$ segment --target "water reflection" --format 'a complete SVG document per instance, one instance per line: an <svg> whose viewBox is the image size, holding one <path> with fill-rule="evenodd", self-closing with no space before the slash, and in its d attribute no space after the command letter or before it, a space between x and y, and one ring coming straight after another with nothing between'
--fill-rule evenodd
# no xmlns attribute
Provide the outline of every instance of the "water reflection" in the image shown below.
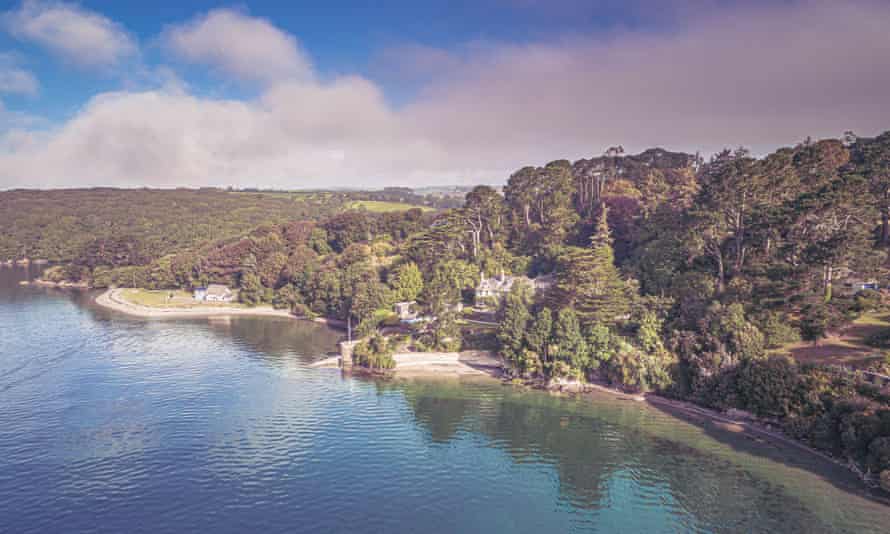
<svg viewBox="0 0 890 534"><path fill-rule="evenodd" d="M557 397L482 380L390 381L359 379L305 366L332 349L341 334L316 324L265 318L140 320L95 307L88 292L20 288L14 282L29 273L0 272L0 515L9 531L127 531L139 523L159 532L313 531L532 532L597 531L880 532L890 523L890 509L862 497L854 478L825 464L712 427L695 425L659 410L609 397Z"/></svg>
<svg viewBox="0 0 890 534"><path fill-rule="evenodd" d="M853 530L874 528L869 520L881 520L890 510L863 497L861 488L852 476L814 458L809 463L798 457L798 463L811 471L798 471L769 461L790 452L710 427L707 432L631 402L599 397L594 415L573 399L554 399L543 393L499 391L495 387L457 382L407 382L381 386L402 390L418 424L426 428L433 443L460 441L464 435L477 433L486 437L489 445L506 451L516 464L547 464L555 468L562 497L573 506L596 511L619 508L659 509L691 526L710 531L771 531L798 532L851 531L842 523L862 521ZM815 483L821 485L827 471L844 488L858 491L843 507L829 501L823 493L807 491ZM762 475L772 470L774 479ZM710 441L716 435L722 443ZM732 450L746 452L741 457ZM856 508L844 509L853 502Z"/></svg>

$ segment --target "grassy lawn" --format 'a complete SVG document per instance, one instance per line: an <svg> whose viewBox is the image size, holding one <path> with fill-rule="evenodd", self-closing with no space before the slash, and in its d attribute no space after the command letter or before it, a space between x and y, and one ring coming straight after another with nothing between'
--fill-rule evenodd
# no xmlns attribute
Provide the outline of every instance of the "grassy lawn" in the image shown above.
<svg viewBox="0 0 890 534"><path fill-rule="evenodd" d="M865 340L870 336L885 329L890 329L890 314L879 313L877 314L864 314L841 332L833 334L815 344L810 342L801 342L784 346L771 352L789 354L799 361L804 362L826 364L841 364L856 367L863 367L873 361L883 359L882 350L865 345Z"/></svg>
<svg viewBox="0 0 890 534"><path fill-rule="evenodd" d="M123 289L121 292L121 297L130 303L147 307L162 308L181 308L185 309L189 308L206 307L241 307L242 304L235 302L224 303L204 302L198 302L193 299L192 293L180 290L158 290L136 289Z"/></svg>
<svg viewBox="0 0 890 534"><path fill-rule="evenodd" d="M376 212L380 213L405 211L414 208L418 208L424 211L433 211L433 208L409 204L393 202L373 201L353 201L346 205L346 209L364 209L370 212Z"/></svg>

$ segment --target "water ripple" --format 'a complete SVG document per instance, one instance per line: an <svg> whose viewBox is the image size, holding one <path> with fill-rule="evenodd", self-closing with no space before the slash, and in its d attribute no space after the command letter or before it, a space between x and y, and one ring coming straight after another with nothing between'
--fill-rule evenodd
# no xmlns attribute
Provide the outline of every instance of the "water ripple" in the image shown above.
<svg viewBox="0 0 890 534"><path fill-rule="evenodd" d="M5 299L0 288L0 522L2 532L480 532L792 532L879 532L890 522L890 510L848 490L856 487L842 473L786 465L752 443L730 436L711 434L633 402L558 398L487 383L367 381L306 367L331 349L340 335L318 326L290 321L142 321L113 315L61 298L29 295Z"/></svg>

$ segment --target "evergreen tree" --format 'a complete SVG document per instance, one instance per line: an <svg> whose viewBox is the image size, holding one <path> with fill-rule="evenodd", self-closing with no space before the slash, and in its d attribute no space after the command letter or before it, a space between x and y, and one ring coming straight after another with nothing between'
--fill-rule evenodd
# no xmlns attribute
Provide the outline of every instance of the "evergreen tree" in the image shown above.
<svg viewBox="0 0 890 534"><path fill-rule="evenodd" d="M552 311L548 308L543 308L535 316L526 334L526 341L529 349L537 354L545 363L548 359L549 351L549 347L551 343L553 324Z"/></svg>
<svg viewBox="0 0 890 534"><path fill-rule="evenodd" d="M584 249L573 246L562 256L555 295L559 302L576 310L580 318L586 322L612 324L624 317L629 311L633 296L631 288L622 278L614 263L614 256L607 219L607 211L603 209L596 230L591 239L591 247Z"/></svg>
<svg viewBox="0 0 890 534"><path fill-rule="evenodd" d="M407 262L394 269L389 278L389 283L394 293L394 298L398 301L413 301L418 297L423 289L423 279L422 274L416 263L412 262Z"/></svg>
<svg viewBox="0 0 890 534"><path fill-rule="evenodd" d="M558 312L554 333L555 358L569 366L570 370L577 374L581 374L589 366L589 348L585 339L581 332L578 316L572 308L564 308Z"/></svg>
<svg viewBox="0 0 890 534"><path fill-rule="evenodd" d="M501 349L501 353L507 360L516 364L520 364L521 357L525 342L526 333L531 317L526 301L521 292L512 290L505 296L502 311L502 316L497 335ZM523 365L516 365L522 370Z"/></svg>

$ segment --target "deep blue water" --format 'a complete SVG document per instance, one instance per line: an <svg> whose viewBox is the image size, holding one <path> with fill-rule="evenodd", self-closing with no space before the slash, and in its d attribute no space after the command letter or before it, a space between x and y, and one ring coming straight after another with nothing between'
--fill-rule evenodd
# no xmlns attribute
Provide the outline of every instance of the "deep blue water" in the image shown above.
<svg viewBox="0 0 890 534"><path fill-rule="evenodd" d="M847 472L794 450L785 450L709 426L700 427L647 406L606 396L578 399L516 389L490 381L375 381L341 376L338 371L311 369L306 365L333 350L339 334L317 325L283 319L247 318L162 321L133 319L97 308L88 293L20 287L15 282L30 275L23 269L0 269L0 532L573 532L890 532L890 508L869 498Z"/></svg>

